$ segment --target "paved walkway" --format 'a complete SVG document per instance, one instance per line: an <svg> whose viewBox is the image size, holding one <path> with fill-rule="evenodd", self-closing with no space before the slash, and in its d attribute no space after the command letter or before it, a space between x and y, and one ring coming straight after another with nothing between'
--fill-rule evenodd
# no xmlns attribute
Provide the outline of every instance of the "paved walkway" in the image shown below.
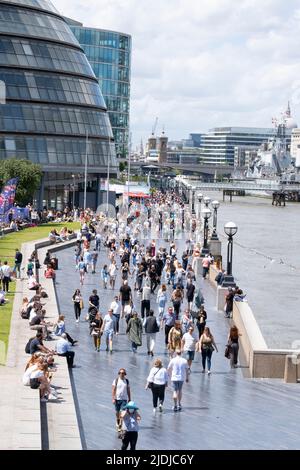
<svg viewBox="0 0 300 470"><path fill-rule="evenodd" d="M184 384L182 406L182 413L172 413L172 390L167 389L164 412L156 416L152 415L152 393L143 389L152 361L147 355L145 336L143 345L135 356L130 350L128 339L124 333L125 325L123 320L120 337L115 337L113 355L107 354L103 343L100 353L95 352L88 330L88 325L84 320L88 307L84 309L80 323L76 325L71 298L75 289L79 286L79 276L74 267L74 249L68 249L58 254L60 269L57 273L57 291L61 313L66 314L67 330L80 343L75 349L76 353L75 362L78 367L71 371L71 376L74 386L75 397L84 449L119 449L121 442L116 438L114 410L111 400L111 383L116 378L119 367L126 367L131 386L133 398L139 405L142 418L137 449L144 449L299 449L299 428L300 410L299 385L285 384L281 381L262 379L256 380L244 378L243 371L247 374L247 370L242 368L230 370L229 363L224 357L224 351L229 324L215 308L215 291L208 281L204 282L203 288L208 316L208 325L214 334L219 350L213 357L212 376L201 374L200 354L196 355L189 384ZM105 312L113 297L114 291L101 289L99 270L107 260L103 250L96 275L88 274L82 290L86 307L91 290L97 287L101 302L101 311ZM157 334L156 357L161 357L167 366L169 358L165 354L163 333ZM139 312L139 300L135 295L134 302ZM151 306L156 307L154 296ZM128 282L133 286L133 280Z"/></svg>

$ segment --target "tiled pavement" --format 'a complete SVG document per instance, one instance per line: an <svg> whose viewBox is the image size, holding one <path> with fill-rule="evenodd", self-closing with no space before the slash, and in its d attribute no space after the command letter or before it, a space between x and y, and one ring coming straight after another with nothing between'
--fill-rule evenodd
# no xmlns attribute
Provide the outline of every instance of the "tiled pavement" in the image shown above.
<svg viewBox="0 0 300 470"><path fill-rule="evenodd" d="M172 412L172 390L167 389L164 412L156 416L152 415L151 391L143 389L152 362L147 355L145 340L137 355L132 354L127 337L124 333L124 322L121 329L122 334L114 339L114 351L112 355L105 352L105 345L101 344L101 353L95 352L84 317L87 311L88 298L93 288L97 288L101 301L101 311L105 312L112 299L114 292L102 289L99 272L106 260L103 248L96 275L88 274L82 290L86 306L79 324L75 323L71 298L75 288L79 287L79 275L75 270L73 254L75 249L71 248L58 254L60 268L57 273L57 291L61 313L66 315L67 329L72 336L80 342L76 348L75 362L78 367L71 371L71 378L73 382L83 445L86 449L119 449L121 442L116 438L114 410L111 400L111 384L121 366L127 369L132 391L133 398L139 405L142 418L137 449L299 449L300 411L299 385L288 385L276 380L255 380L244 378L243 372L248 372L242 368L230 370L228 361L223 357L229 324L215 308L215 291L205 280L203 288L208 316L208 323L215 337L220 353L213 353L213 374L209 377L201 373L200 355L196 355L189 384L184 384L183 397L183 410L179 413ZM161 357L167 366L169 360L165 354L163 333L157 334L156 357ZM139 312L139 300L135 296L135 304ZM154 296L150 306L156 307Z"/></svg>

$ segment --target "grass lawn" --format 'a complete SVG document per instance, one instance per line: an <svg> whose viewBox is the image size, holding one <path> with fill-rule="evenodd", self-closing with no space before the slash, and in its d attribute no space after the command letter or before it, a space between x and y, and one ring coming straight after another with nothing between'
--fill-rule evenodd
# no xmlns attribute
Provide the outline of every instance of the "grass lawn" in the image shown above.
<svg viewBox="0 0 300 470"><path fill-rule="evenodd" d="M21 249L22 243L28 242L47 237L51 229L55 228L59 231L62 227L67 226L69 229L74 230L78 229L81 225L77 222L72 223L54 223L44 224L37 227L28 228L23 230L5 235L0 240L0 260L3 261L7 260L10 266L14 267L14 261L15 249L17 248ZM10 282L10 293L6 296L10 301L3 306L0 306L0 343L4 342L6 352L7 350L10 327L14 296L14 294L17 282ZM1 344L0 346L0 364L5 362L5 358L1 358Z"/></svg>

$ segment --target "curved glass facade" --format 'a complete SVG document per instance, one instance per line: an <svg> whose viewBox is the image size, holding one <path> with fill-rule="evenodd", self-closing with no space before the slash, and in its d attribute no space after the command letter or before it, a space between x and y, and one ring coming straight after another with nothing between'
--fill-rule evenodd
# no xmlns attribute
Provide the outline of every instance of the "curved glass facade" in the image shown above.
<svg viewBox="0 0 300 470"><path fill-rule="evenodd" d="M82 174L84 170L86 152L88 160L88 172L92 180L106 174L108 159L110 159L110 170L112 174L118 172L112 130L105 102L101 93L98 81L83 51L64 18L60 16L51 3L45 0L20 0L0 1L0 80L4 82L6 90L6 103L0 106L0 159L16 157L29 159L42 165L46 186L55 186L53 175L59 175L60 184L73 173Z"/></svg>
<svg viewBox="0 0 300 470"><path fill-rule="evenodd" d="M8 66L35 68L54 71L62 71L82 75L92 76L93 72L92 69L83 52L77 49L67 48L63 45L55 44L50 44L34 39L19 39L4 37L0 37L0 63L10 65Z"/></svg>
<svg viewBox="0 0 300 470"><path fill-rule="evenodd" d="M80 23L70 21L70 26L78 41L84 50L96 76L98 78L108 111L116 145L116 152L119 157L126 157L128 152L129 120L130 96L131 45L131 36L116 32L83 27Z"/></svg>

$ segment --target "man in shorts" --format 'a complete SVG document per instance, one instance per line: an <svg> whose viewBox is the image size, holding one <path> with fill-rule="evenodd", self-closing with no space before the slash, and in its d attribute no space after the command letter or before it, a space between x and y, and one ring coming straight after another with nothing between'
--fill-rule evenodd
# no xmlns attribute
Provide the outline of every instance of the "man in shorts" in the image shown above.
<svg viewBox="0 0 300 470"><path fill-rule="evenodd" d="M187 360L181 357L181 349L176 349L176 355L170 362L167 369L168 373L171 375L171 379L173 386L173 397L174 403L173 410L174 412L181 411L182 387L183 387L184 379L188 383L189 380L188 375L188 365Z"/></svg>
<svg viewBox="0 0 300 470"><path fill-rule="evenodd" d="M188 371L190 374L191 370L192 362L194 359L195 353L196 339L193 334L194 330L194 326L190 325L187 332L183 335L182 339L181 348L184 353L185 353L188 364Z"/></svg>
<svg viewBox="0 0 300 470"><path fill-rule="evenodd" d="M128 379L126 377L126 370L123 368L121 368L118 373L118 377L113 381L112 386L112 401L115 406L116 416L116 427L118 432L120 432L122 424L121 421L121 413L126 405L131 399L131 393Z"/></svg>

